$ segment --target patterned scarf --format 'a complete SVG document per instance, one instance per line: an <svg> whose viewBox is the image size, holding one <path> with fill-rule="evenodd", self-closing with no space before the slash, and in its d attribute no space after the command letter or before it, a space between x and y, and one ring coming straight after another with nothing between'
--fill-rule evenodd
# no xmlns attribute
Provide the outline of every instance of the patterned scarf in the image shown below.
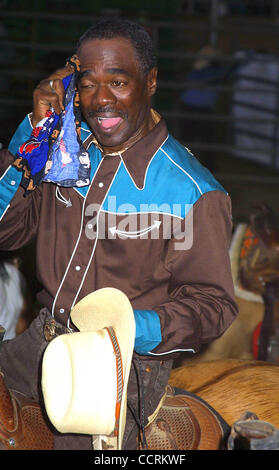
<svg viewBox="0 0 279 470"><path fill-rule="evenodd" d="M88 185L90 181L90 161L88 152L83 148L80 134L81 130L81 116L79 96L76 86L76 77L79 71L79 61L75 55L67 62L74 67L74 73L68 76L63 79L63 85L65 90L64 99L64 111L58 116L52 108L47 112L45 117L41 120L33 130L29 139L20 146L14 159L13 165L19 170L23 172L21 184L24 189L26 195L33 191L41 182L52 182L58 185L66 187L79 187Z"/></svg>

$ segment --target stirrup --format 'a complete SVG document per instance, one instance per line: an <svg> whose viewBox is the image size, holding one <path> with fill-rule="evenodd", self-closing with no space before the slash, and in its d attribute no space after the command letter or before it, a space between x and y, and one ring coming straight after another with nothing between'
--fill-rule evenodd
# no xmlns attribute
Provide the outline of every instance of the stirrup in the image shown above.
<svg viewBox="0 0 279 470"><path fill-rule="evenodd" d="M145 437L147 442L148 450L219 450L223 443L224 436L223 429L216 415L206 403L193 395L184 394L182 390L175 394L175 390L169 385L167 385L165 393L155 411L149 418L148 423L145 428ZM141 443L138 448L142 450Z"/></svg>

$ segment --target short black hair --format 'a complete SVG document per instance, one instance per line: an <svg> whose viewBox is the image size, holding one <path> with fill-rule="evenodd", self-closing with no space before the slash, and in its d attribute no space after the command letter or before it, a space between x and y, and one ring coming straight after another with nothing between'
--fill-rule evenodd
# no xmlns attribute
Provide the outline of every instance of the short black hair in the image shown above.
<svg viewBox="0 0 279 470"><path fill-rule="evenodd" d="M111 18L104 18L100 19L85 32L80 38L77 44L77 54L83 42L93 39L110 39L116 37L122 37L130 41L134 48L142 73L146 76L152 68L157 66L157 61L156 56L151 38L143 26L130 20L116 17Z"/></svg>

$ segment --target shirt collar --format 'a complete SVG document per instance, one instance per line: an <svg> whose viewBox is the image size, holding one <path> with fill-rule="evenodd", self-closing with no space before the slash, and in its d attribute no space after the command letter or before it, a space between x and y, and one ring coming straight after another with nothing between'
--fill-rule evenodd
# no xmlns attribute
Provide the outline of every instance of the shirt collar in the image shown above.
<svg viewBox="0 0 279 470"><path fill-rule="evenodd" d="M153 115L156 123L152 130L128 149L121 152L120 156L124 164L126 169L134 183L141 190L144 186L145 177L148 166L153 156L154 156L158 149L166 139L168 135L168 132L166 124L163 118L156 112L152 110ZM92 143L99 146L91 132L83 142L83 144L87 150Z"/></svg>

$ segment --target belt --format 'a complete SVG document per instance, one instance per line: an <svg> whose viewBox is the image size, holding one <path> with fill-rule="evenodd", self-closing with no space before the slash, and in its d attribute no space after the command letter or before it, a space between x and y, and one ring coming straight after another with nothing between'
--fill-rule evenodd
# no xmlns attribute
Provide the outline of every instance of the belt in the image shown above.
<svg viewBox="0 0 279 470"><path fill-rule="evenodd" d="M54 318L52 318L47 320L46 319L43 330L45 340L48 342L52 341L54 338L62 334L71 333L70 329L56 322Z"/></svg>

